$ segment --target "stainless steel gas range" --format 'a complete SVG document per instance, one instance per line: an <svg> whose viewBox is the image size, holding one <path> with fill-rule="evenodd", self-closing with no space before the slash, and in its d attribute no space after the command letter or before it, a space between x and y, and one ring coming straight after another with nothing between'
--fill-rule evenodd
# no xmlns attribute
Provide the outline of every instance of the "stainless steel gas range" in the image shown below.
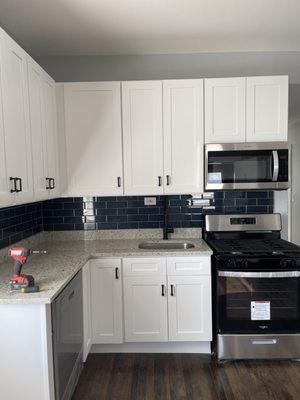
<svg viewBox="0 0 300 400"><path fill-rule="evenodd" d="M280 214L252 214L250 215L206 215L205 222L205 239L213 250L212 263L214 303L214 352L219 360L234 359L300 359L300 247L280 238L281 218Z"/></svg>

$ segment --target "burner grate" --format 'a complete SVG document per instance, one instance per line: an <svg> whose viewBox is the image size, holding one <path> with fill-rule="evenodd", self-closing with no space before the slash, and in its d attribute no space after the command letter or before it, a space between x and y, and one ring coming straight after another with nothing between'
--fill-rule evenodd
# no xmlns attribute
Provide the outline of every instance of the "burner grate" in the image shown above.
<svg viewBox="0 0 300 400"><path fill-rule="evenodd" d="M272 240L264 239L260 240L254 239L218 239L214 240L209 240L208 242L217 252L224 253L249 253L253 254L257 253L280 254L287 252L300 252L300 247L294 244L289 242L282 239L278 239Z"/></svg>

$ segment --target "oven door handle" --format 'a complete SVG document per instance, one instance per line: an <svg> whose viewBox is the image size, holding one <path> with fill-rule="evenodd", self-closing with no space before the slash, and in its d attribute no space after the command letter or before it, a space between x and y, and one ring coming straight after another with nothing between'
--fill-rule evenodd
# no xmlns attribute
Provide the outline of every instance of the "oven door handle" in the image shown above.
<svg viewBox="0 0 300 400"><path fill-rule="evenodd" d="M277 339L275 338L272 338L268 339L251 339L251 343L254 345L273 345L277 344Z"/></svg>
<svg viewBox="0 0 300 400"><path fill-rule="evenodd" d="M290 278L299 278L300 276L300 271L287 271L265 272L257 272L235 271L218 271L218 276L222 277L237 278Z"/></svg>
<svg viewBox="0 0 300 400"><path fill-rule="evenodd" d="M278 181L279 169L279 161L278 152L277 150L273 150L272 152L273 166L273 171L272 180L273 182L277 182Z"/></svg>

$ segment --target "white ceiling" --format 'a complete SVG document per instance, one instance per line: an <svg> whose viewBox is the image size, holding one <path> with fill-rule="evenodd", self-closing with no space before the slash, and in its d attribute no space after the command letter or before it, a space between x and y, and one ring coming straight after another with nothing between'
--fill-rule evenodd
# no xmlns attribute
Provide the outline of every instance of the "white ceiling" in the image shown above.
<svg viewBox="0 0 300 400"><path fill-rule="evenodd" d="M249 51L300 51L300 0L294 0L0 0L0 24L35 56L66 55L151 54L209 52Z"/></svg>

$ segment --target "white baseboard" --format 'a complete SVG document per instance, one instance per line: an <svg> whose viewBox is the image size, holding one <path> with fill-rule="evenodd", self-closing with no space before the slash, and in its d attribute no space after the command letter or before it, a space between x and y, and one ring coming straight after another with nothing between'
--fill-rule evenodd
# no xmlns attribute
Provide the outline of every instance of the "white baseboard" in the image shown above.
<svg viewBox="0 0 300 400"><path fill-rule="evenodd" d="M192 353L207 354L211 354L211 342L175 342L177 343L169 342L164 343L158 342L160 343L133 343L111 344L104 344L92 345L91 353Z"/></svg>

